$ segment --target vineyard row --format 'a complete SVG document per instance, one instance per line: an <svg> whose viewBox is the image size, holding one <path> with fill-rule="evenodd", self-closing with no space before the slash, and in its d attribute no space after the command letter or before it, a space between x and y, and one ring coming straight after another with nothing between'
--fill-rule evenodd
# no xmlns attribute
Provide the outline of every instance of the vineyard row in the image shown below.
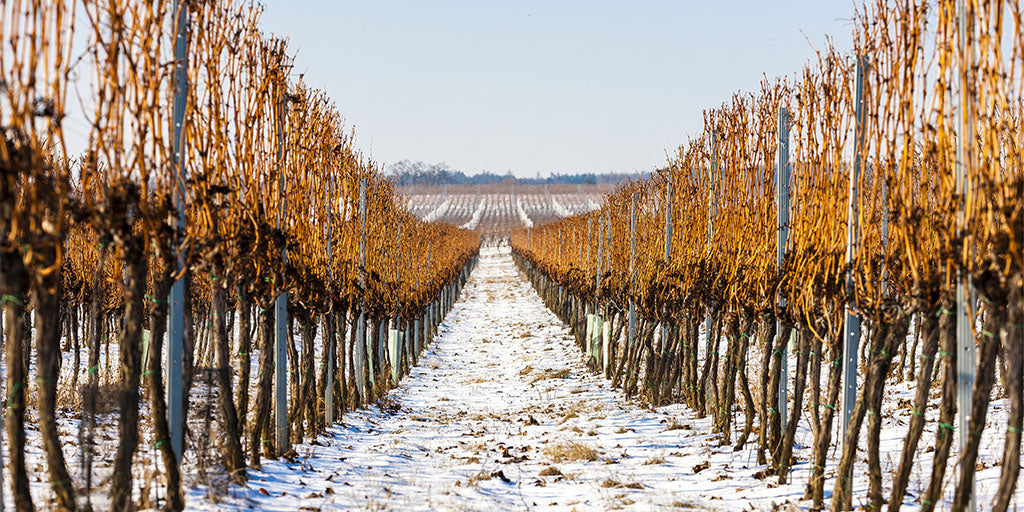
<svg viewBox="0 0 1024 512"><path fill-rule="evenodd" d="M92 509L128 510L163 499L166 510L182 510L185 460L204 460L208 447L230 481L245 483L249 466L259 468L261 457L289 456L291 444L324 431L346 410L373 401L402 376L431 337L475 261L480 239L473 231L417 220L374 163L355 149L354 136L327 95L293 78L287 43L259 30L261 8L248 1L61 0L48 2L3 2L0 11L0 278L5 356L6 452L15 509L29 512L41 499L57 510ZM41 444L47 470L38 483L29 469L33 441ZM85 126L87 143L81 153L69 153L66 132ZM73 77L86 77L92 94L82 97ZM113 458L104 453L105 439L117 439ZM68 107L77 95L80 109Z"/></svg>
<svg viewBox="0 0 1024 512"><path fill-rule="evenodd" d="M629 184L609 194L601 210L511 234L516 259L553 310L573 327L582 349L615 385L654 404L683 401L700 417L711 417L719 444L740 449L752 442L767 474L785 484L797 463L810 473L805 495L815 510L824 507L829 484L831 510L850 510L858 446L867 450L867 493L859 498L873 510L898 510L904 505L915 460L930 459L932 471L914 498L925 512L947 502L953 511L974 509L978 450L983 435L1003 437L998 488L984 496L995 511L1006 511L1014 498L1020 466L1024 367L1024 123L1024 24L1020 1L941 1L869 2L855 18L853 57L826 48L793 79L766 80L758 92L737 95L719 108L705 112L703 132L681 148L652 180ZM903 406L887 395L887 386L913 379L916 393L898 464L883 478L879 439L885 412ZM794 460L794 435L801 424L809 426L813 437L810 460ZM994 391L1008 400L1008 417L993 428L986 420ZM926 425L936 426L934 443L921 440ZM946 473L953 473L951 496L945 492Z"/></svg>

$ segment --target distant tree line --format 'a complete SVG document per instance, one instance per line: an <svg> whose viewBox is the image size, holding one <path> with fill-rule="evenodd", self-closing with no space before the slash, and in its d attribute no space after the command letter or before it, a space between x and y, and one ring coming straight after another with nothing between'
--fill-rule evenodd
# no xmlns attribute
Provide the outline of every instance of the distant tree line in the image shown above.
<svg viewBox="0 0 1024 512"><path fill-rule="evenodd" d="M445 163L430 164L418 161L404 160L387 165L387 172L397 185L403 186L414 185L454 185L467 184L482 185L504 183L531 184L617 184L627 180L643 178L646 173L608 173L604 174L588 173L554 173L546 177L523 178L514 176L510 171L503 174L498 174L486 171L471 175L452 169Z"/></svg>

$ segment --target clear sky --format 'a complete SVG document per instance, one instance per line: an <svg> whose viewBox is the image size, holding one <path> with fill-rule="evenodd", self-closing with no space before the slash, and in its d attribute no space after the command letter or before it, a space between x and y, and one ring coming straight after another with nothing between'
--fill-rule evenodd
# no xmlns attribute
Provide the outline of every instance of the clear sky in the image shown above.
<svg viewBox="0 0 1024 512"><path fill-rule="evenodd" d="M527 176L557 172L625 172L651 169L664 164L666 155L702 129L702 111L727 101L735 91L754 91L762 78L796 74L832 36L839 51L850 51L854 3L850 0L701 1L495 0L268 0L262 26L290 40L297 68L310 86L323 89L335 100L348 125L355 127L359 147L383 163L406 159L446 163L469 174L485 170Z"/></svg>

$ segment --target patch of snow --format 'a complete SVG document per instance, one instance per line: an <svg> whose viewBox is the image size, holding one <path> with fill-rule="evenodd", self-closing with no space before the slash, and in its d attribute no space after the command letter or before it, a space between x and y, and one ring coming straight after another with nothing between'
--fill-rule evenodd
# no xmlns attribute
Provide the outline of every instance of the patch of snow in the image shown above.
<svg viewBox="0 0 1024 512"><path fill-rule="evenodd" d="M450 199L446 196L444 200L439 206L429 213L423 217L423 222L432 222L441 218L447 213L451 203Z"/></svg>
<svg viewBox="0 0 1024 512"><path fill-rule="evenodd" d="M486 208L486 197L481 197L479 202L472 216L471 220L467 222L461 226L462 228L472 230L476 228L479 223L484 212Z"/></svg>
<svg viewBox="0 0 1024 512"><path fill-rule="evenodd" d="M533 223L532 221L522 206L521 199L517 196L516 203L517 211L519 218L522 222L527 228L533 227Z"/></svg>
<svg viewBox="0 0 1024 512"><path fill-rule="evenodd" d="M560 217L568 217L572 215L572 212L568 210L565 206L560 203L554 195L550 195L551 203L556 215Z"/></svg>

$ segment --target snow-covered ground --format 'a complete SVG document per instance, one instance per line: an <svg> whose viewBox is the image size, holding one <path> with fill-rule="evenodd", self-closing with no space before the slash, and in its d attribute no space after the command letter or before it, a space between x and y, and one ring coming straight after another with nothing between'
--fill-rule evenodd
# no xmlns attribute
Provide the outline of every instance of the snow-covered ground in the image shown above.
<svg viewBox="0 0 1024 512"><path fill-rule="evenodd" d="M410 189L407 196L410 212L425 221L443 222L478 231L505 231L520 227L530 227L574 215L597 210L604 199L604 191L596 185L588 185L585 190L581 187L573 192L546 192L542 186L527 187L526 191L517 192L514 187L482 192L476 187L465 187L442 193Z"/></svg>
<svg viewBox="0 0 1024 512"><path fill-rule="evenodd" d="M567 329L545 306L514 265L506 249L485 251L458 302L441 325L439 335L401 386L379 405L345 415L343 423L315 442L295 447L299 457L292 460L265 460L261 471L251 471L247 488L232 487L216 504L208 501L208 488L194 487L188 492L190 510L528 510L763 509L788 502L805 509L810 503L800 501L809 473L810 431L800 427L794 454L799 461L788 485L777 486L773 479L757 479L760 470L751 446L735 453L731 446L719 447L707 419L697 419L680 404L654 409L626 399L603 378L587 369ZM978 488L979 508L988 509L999 475L1000 434L983 441ZM897 409L888 413L883 433L883 463L887 484L898 458L908 415ZM915 464L909 491L916 494L926 486L931 460L925 449L934 441L934 419L925 431L921 449L925 459ZM867 487L866 462L861 456L855 472L855 505L860 504ZM994 400L990 418L1005 425L1005 400ZM952 459L945 492L952 498L955 463ZM910 386L898 386L891 393L904 398L912 393ZM905 510L919 510L912 495ZM835 460L829 461L828 474L833 477Z"/></svg>
<svg viewBox="0 0 1024 512"><path fill-rule="evenodd" d="M525 227L533 227L533 222L528 215L524 209L522 205L521 199L517 197L516 202L517 213L519 218Z"/></svg>
<svg viewBox="0 0 1024 512"><path fill-rule="evenodd" d="M480 199L476 208L473 213L471 220L460 226L464 229L474 230L479 223L482 216L486 208L487 202L487 198L485 197Z"/></svg>

